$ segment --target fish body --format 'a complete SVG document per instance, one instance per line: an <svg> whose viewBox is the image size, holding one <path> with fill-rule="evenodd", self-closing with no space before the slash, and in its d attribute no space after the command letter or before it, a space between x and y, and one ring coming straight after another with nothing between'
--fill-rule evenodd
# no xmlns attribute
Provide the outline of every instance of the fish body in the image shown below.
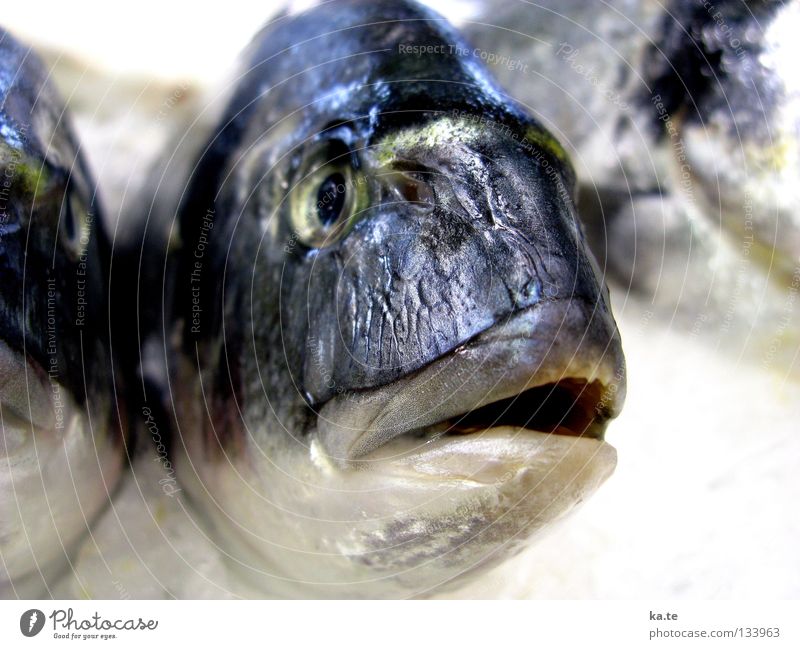
<svg viewBox="0 0 800 649"><path fill-rule="evenodd" d="M2 426L0 469L0 591L18 596L37 596L47 591L48 580L66 565L70 553L107 501L122 471L125 456L118 411L115 405L108 335L105 276L109 254L92 181L60 100L36 54L0 29L0 251L0 414Z"/></svg>
<svg viewBox="0 0 800 649"><path fill-rule="evenodd" d="M179 480L242 580L256 592L277 596L402 597L432 594L488 568L524 547L531 536L591 494L614 471L615 451L601 440L606 423L620 411L625 389L624 359L602 280L584 241L573 207L573 172L559 141L504 94L443 18L409 2L342 1L276 19L254 38L216 126L207 133L191 165L175 227L180 231L166 270L167 396L175 413L172 452ZM176 177L168 164L161 178Z"/></svg>

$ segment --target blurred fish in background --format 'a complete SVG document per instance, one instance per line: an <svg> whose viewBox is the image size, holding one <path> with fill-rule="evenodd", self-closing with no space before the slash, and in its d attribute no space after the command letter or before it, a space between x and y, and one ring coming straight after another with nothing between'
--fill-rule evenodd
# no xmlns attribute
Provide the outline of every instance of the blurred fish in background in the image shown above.
<svg viewBox="0 0 800 649"><path fill-rule="evenodd" d="M89 532L90 525L109 502L126 463L124 399L111 362L107 314L107 269L111 253L92 179L62 102L37 54L0 29L0 280L0 421L2 428L0 451L0 596L30 597L43 595L67 567L70 555Z"/></svg>

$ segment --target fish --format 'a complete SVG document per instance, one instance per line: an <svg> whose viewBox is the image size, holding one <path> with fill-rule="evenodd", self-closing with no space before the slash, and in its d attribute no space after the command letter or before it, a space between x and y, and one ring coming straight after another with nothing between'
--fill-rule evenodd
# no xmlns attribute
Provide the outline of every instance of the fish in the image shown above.
<svg viewBox="0 0 800 649"><path fill-rule="evenodd" d="M508 3L489 0L477 5L464 24L465 37L515 99L527 106L562 139L577 164L579 211L589 243L613 285L641 301L645 319L650 311L725 353L741 353L749 362L790 374L800 343L800 329L791 325L794 297L800 285L800 212L797 208L800 177L800 89L794 63L794 29L800 22L800 2L722 0L714 3L674 1L665 4L636 0L614 0L595 6L578 0ZM536 103L544 93L550 101Z"/></svg>
<svg viewBox="0 0 800 649"><path fill-rule="evenodd" d="M142 267L160 269L146 300L166 305L154 330L164 332L161 343L150 346L163 361L163 412L172 413L170 455L185 500L248 595L278 597L423 597L445 592L507 560L594 493L615 469L617 451L603 439L608 423L621 412L626 386L624 355L601 271L587 248L574 205L574 169L557 139L503 91L452 27L438 14L413 2L342 0L276 18L261 30L243 54L238 75L203 111L211 126L189 125L166 155L153 201L168 233L158 245L141 244Z"/></svg>
<svg viewBox="0 0 800 649"><path fill-rule="evenodd" d="M33 598L47 594L54 578L69 567L69 557L88 532L90 524L105 507L125 468L124 399L113 391L117 385L108 334L106 272L111 253L94 184L60 96L49 79L48 71L34 51L0 28L0 331L0 540L0 595Z"/></svg>
<svg viewBox="0 0 800 649"><path fill-rule="evenodd" d="M684 143L685 154L676 181L683 186L690 185L700 214L739 247L748 242L753 264L769 270L774 282L788 285L800 262L800 220L798 182L800 178L800 82L794 69L794 27L800 26L800 2L767 0L743 3L727 0L718 4L713 12L698 4L672 2L673 15L661 18L658 35L662 53L652 44L647 50L644 63L655 101L661 143L674 139L664 115L669 116Z"/></svg>

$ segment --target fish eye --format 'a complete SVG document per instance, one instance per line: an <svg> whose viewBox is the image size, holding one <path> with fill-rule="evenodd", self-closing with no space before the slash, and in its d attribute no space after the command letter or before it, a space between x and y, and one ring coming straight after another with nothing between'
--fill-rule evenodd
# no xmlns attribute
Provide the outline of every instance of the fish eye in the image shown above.
<svg viewBox="0 0 800 649"><path fill-rule="evenodd" d="M356 215L363 206L366 189L363 177L354 167L349 149L342 141L330 141L319 146L307 159L298 176L299 180L292 189L289 203L291 226L298 238L309 247L320 248L330 245L341 238L354 224Z"/></svg>

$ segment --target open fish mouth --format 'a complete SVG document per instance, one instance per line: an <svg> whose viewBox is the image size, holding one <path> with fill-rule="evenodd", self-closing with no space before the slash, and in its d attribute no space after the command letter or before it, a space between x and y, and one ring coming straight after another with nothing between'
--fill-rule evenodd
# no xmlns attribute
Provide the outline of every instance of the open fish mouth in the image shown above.
<svg viewBox="0 0 800 649"><path fill-rule="evenodd" d="M605 423L600 423L598 415L603 393L603 385L598 381L587 382L584 378L570 377L556 382L529 388L514 396L498 400L430 426L407 433L421 439L433 439L446 435L471 434L501 427L564 435L602 439L605 431Z"/></svg>
<svg viewBox="0 0 800 649"><path fill-rule="evenodd" d="M620 412L625 392L625 369L618 332L606 308L600 303L574 298L543 301L515 312L424 367L392 383L374 389L338 395L323 406L318 414L317 441L330 469L322 474L336 477L336 495L346 490L348 497L326 514L343 521L337 528L338 548L354 563L415 590L454 582L526 547L527 541L588 499L610 477L616 466L616 450L602 439L608 422Z"/></svg>
<svg viewBox="0 0 800 649"><path fill-rule="evenodd" d="M336 463L347 466L415 454L449 445L455 453L465 443L454 444L459 438L489 435L493 439L505 438L524 445L522 438L541 440L553 436L601 441L609 421L619 413L624 397L624 365L618 333L606 313L580 299L550 301L519 311L417 372L390 385L371 390L336 396L321 409L318 426L322 446Z"/></svg>

